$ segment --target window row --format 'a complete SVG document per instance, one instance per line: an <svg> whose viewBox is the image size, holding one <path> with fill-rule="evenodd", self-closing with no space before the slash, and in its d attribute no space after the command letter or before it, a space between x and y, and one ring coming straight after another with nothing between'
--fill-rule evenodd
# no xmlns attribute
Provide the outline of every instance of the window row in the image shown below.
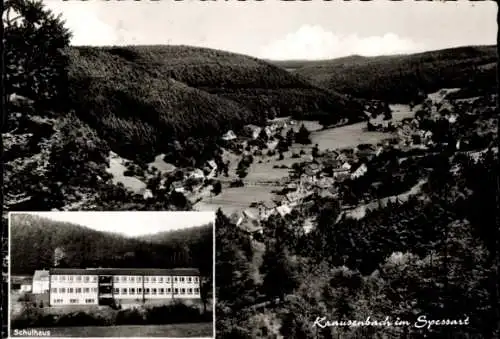
<svg viewBox="0 0 500 339"><path fill-rule="evenodd" d="M54 299L53 302L55 304L60 304L64 303L64 300L62 299ZM85 299L85 303L87 304L91 304L95 303L95 299ZM78 304L79 302L79 300L77 299L70 299L69 302L71 304Z"/></svg>
<svg viewBox="0 0 500 339"><path fill-rule="evenodd" d="M52 275L52 281L71 282L97 282L97 276L82 275L67 275L69 276L61 275ZM114 276L113 279L114 282L142 282L142 276ZM144 282L149 283L156 283L171 282L171 277L149 277L144 277ZM179 276L181 277L172 277L173 282L199 282L199 277L193 276L195 277L186 276L188 277Z"/></svg>
<svg viewBox="0 0 500 339"><path fill-rule="evenodd" d="M174 293L175 294L199 294L199 288L173 288L175 289L167 288L145 288L144 290L144 294L153 295L162 295ZM143 289L141 288L114 288L114 295L142 295Z"/></svg>
<svg viewBox="0 0 500 339"><path fill-rule="evenodd" d="M159 277L151 276L144 276L144 283L161 283L166 282L168 283L172 281L175 282L199 282L199 277L189 277L191 276L185 277L181 276L172 278L167 276L168 277L157 276ZM142 276L114 276L113 279L114 282L123 282L121 283L130 282L142 282Z"/></svg>
<svg viewBox="0 0 500 339"><path fill-rule="evenodd" d="M52 288L51 291L53 293L82 293L83 290L83 293L97 293L97 288L95 287L91 288Z"/></svg>
<svg viewBox="0 0 500 339"><path fill-rule="evenodd" d="M97 282L97 276L92 276L86 275L82 276L78 275L70 275L66 276L62 275L55 275L53 276L52 277L52 281L73 282Z"/></svg>

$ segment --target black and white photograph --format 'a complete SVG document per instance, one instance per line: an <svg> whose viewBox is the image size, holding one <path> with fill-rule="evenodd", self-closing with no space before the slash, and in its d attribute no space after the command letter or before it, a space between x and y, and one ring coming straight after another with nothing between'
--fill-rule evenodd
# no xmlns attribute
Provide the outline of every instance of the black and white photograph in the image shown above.
<svg viewBox="0 0 500 339"><path fill-rule="evenodd" d="M3 126L4 207L3 222L4 288L13 303L2 305L3 319L10 319L11 330L26 327L33 314L41 326L63 336L216 336L223 339L354 338L500 338L499 214L498 99L498 3L494 1L352 1L218 0L108 1L4 0L3 16L5 122ZM154 222L127 220L93 225L92 219L53 220L77 226L42 227L36 232L14 225L9 241L6 212L27 221L29 211L63 216L75 213L154 213L211 213L213 220L215 258L203 254L202 265L215 264L210 273L200 266L194 234L181 239L155 236ZM146 279L176 279L182 270L199 270L200 298L177 298L174 289L152 297L140 285ZM197 306L200 319L157 324L156 313L133 311L173 305L155 305L166 298L187 311ZM97 291L78 298L60 291L70 279L96 279ZM76 308L102 309L114 316L104 331L100 313L44 317L45 312ZM121 277L136 277L110 296L101 298L100 283L122 284ZM55 293L45 292L41 280L61 279ZM82 243L80 226L92 229ZM168 229L185 220L165 222ZM215 321L215 333L211 330L209 317ZM73 320L89 326L74 326ZM13 252L7 256L8 241Z"/></svg>
<svg viewBox="0 0 500 339"><path fill-rule="evenodd" d="M213 328L214 296L214 212L14 212L9 214L10 242L10 274L9 303L10 337L151 337L174 338L214 338Z"/></svg>

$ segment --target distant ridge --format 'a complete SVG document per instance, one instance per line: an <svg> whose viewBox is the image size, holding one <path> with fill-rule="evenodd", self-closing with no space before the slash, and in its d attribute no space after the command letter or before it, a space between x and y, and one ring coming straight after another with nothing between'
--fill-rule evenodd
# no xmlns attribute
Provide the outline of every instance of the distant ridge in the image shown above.
<svg viewBox="0 0 500 339"><path fill-rule="evenodd" d="M407 103L418 99L418 94L422 91L428 93L444 88L454 88L471 87L492 90L496 87L496 64L498 59L496 46L467 46L412 54L391 55L371 57L364 57L356 55L336 59L315 61L273 61L275 65L288 69L310 80L317 85L328 89L333 88L340 92L362 98L386 100L392 102Z"/></svg>

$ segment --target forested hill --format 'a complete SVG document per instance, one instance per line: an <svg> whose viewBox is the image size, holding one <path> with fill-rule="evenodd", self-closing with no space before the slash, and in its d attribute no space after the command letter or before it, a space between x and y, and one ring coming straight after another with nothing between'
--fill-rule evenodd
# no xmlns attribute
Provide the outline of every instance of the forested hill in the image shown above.
<svg viewBox="0 0 500 339"><path fill-rule="evenodd" d="M297 117L310 118L320 115L331 115L337 121L345 117L358 121L362 113L358 102L344 97L336 92L316 87L302 77L292 74L281 68L251 57L217 50L185 46L131 46L127 47L73 47L68 50L70 60L69 71L71 103L79 117L96 129L113 148L123 155L134 157L138 152L145 152L152 155L164 152L174 140L182 140L188 137L207 138L218 137L230 129L237 129L244 124L260 122L270 117L292 115Z"/></svg>
<svg viewBox="0 0 500 339"><path fill-rule="evenodd" d="M169 231L160 232L153 234L146 235L138 237L139 240L160 244L166 244L164 243L172 244L190 242L194 242L198 241L203 238L213 236L213 223L208 225L192 227L188 229L181 229Z"/></svg>
<svg viewBox="0 0 500 339"><path fill-rule="evenodd" d="M419 92L431 93L443 88L475 88L481 91L494 91L496 87L496 71L497 55L496 46L475 46L454 48L414 54L371 57L365 57L357 55L330 60L310 61L276 61L272 63L311 80L316 85L332 89L361 98L368 98L407 103L413 100L418 100Z"/></svg>
<svg viewBox="0 0 500 339"><path fill-rule="evenodd" d="M56 252L62 257L59 266L76 268L95 267L119 267L154 268L195 267L200 269L201 274L208 277L212 276L213 256L213 246L212 225L191 228L175 232L170 237L168 233L160 233L154 242L143 238L128 238L123 235L97 231L86 227L27 214L17 214L11 217L11 270L13 274L32 274L34 270L53 266Z"/></svg>

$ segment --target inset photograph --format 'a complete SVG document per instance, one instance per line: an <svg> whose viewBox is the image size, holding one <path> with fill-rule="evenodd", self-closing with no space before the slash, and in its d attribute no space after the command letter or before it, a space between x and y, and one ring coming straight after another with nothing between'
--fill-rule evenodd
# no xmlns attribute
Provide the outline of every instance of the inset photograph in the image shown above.
<svg viewBox="0 0 500 339"><path fill-rule="evenodd" d="M9 280L9 337L131 337L214 338L214 229L215 213L211 212L10 212L9 217L9 257L10 261Z"/></svg>

